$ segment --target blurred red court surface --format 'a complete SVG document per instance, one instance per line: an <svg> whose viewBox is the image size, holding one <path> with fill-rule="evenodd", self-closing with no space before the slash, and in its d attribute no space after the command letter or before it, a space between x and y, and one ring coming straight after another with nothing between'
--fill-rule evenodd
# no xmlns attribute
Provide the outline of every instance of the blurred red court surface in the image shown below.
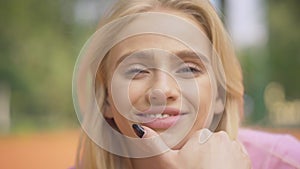
<svg viewBox="0 0 300 169"><path fill-rule="evenodd" d="M0 168L3 169L67 169L74 164L76 153L76 149L78 142L79 135L79 131L61 131L59 132L43 133L39 133L23 135L18 135L0 136Z"/></svg>
<svg viewBox="0 0 300 169"><path fill-rule="evenodd" d="M23 135L16 135L0 136L0 169L67 169L73 165L75 159L76 153L76 149L78 142L79 135L80 131L61 131L59 132L43 133L39 133ZM278 133L287 133L293 135L300 140L300 129L260 129L261 130Z"/></svg>

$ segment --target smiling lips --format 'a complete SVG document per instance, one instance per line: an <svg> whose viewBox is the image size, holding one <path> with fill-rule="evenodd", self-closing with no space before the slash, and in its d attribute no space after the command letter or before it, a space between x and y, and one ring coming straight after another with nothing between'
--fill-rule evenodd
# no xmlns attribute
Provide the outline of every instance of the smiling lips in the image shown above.
<svg viewBox="0 0 300 169"><path fill-rule="evenodd" d="M179 120L180 116L185 115L185 113L181 113L178 109L174 108L166 107L153 107L141 113L138 113L137 115L140 122L141 120L142 124L153 129L167 129L172 126Z"/></svg>

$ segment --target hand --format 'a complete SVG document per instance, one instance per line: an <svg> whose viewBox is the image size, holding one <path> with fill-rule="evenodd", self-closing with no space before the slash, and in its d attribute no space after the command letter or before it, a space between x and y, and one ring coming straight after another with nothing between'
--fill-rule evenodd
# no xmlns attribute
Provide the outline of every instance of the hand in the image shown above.
<svg viewBox="0 0 300 169"><path fill-rule="evenodd" d="M230 139L226 132L222 131L216 133L212 133L207 129L202 129L194 134L180 150L170 150L167 152L157 156L146 158L136 159L132 159L133 164L136 169L200 169L250 169L251 167L250 161L248 155L243 146L238 141L234 141ZM145 133L142 139L151 137L158 136L158 134L150 128L143 126Z"/></svg>

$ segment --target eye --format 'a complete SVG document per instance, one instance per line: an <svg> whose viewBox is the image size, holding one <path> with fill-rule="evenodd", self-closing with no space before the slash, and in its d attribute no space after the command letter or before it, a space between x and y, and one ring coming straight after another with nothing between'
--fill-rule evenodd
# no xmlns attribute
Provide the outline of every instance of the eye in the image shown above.
<svg viewBox="0 0 300 169"><path fill-rule="evenodd" d="M176 72L177 73L183 76L188 77L194 77L200 75L202 72L203 74L202 68L196 64L194 63L188 62L183 64L182 64Z"/></svg>
<svg viewBox="0 0 300 169"><path fill-rule="evenodd" d="M133 65L129 67L128 70L125 71L126 78L127 77L131 79L139 79L144 77L148 74L150 73L147 69L147 68L141 65Z"/></svg>

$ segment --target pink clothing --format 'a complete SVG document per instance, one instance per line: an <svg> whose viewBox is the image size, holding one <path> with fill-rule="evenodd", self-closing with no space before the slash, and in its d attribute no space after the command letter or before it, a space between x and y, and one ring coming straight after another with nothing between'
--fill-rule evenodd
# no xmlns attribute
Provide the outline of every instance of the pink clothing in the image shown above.
<svg viewBox="0 0 300 169"><path fill-rule="evenodd" d="M242 143L245 147L250 157L252 165L252 169L300 169L300 141L291 136L284 134L274 134L255 130L245 129L240 129L239 132L238 138ZM76 169L73 167L69 169Z"/></svg>
<svg viewBox="0 0 300 169"><path fill-rule="evenodd" d="M242 142L246 149L250 157L253 169L300 169L300 141L291 136L283 134L276 134L268 133L260 131L247 129L240 129L238 138Z"/></svg>

